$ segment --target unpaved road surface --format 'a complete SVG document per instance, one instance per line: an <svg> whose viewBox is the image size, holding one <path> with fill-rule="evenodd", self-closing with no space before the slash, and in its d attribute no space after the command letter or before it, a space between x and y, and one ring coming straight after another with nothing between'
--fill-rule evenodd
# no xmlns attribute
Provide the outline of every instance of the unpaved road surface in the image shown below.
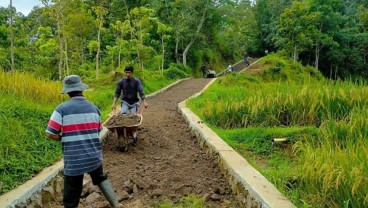
<svg viewBox="0 0 368 208"><path fill-rule="evenodd" d="M181 198L190 194L194 194L205 199L205 207L218 208L223 207L236 208L241 206L236 200L230 188L216 163L201 150L197 139L191 132L186 122L178 110L177 104L203 89L210 79L199 78L184 81L164 92L148 100L149 106L143 113L143 120L138 129L138 143L134 146L129 146L127 153L119 150L117 141L108 137L103 144L104 167L123 207L134 207L138 208L147 207L156 207L164 202L177 203ZM88 183L84 188L80 207L102 208L109 207L108 203L103 197L97 188ZM62 199L59 195L59 204Z"/></svg>

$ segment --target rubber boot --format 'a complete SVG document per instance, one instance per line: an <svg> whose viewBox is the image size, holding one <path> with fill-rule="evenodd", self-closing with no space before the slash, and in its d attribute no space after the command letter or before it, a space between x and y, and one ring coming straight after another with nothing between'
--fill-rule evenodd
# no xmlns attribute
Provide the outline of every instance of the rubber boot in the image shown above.
<svg viewBox="0 0 368 208"><path fill-rule="evenodd" d="M118 207L118 201L114 191L110 182L108 179L106 179L98 185L98 186L101 191L112 207Z"/></svg>

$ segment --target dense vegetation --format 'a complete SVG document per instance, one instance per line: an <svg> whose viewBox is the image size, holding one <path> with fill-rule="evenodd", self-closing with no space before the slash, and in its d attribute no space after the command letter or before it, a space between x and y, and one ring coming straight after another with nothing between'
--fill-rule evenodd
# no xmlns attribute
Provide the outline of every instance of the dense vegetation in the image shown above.
<svg viewBox="0 0 368 208"><path fill-rule="evenodd" d="M6 71L15 70L31 72L54 80L61 79L67 74L75 73L82 76L97 77L108 72L120 70L127 64L132 64L143 73L143 69L159 71L169 68L171 63L183 64L194 69L194 74L199 74L199 66L205 62L211 69L219 70L239 60L246 50L253 56L262 55L266 49L270 52L284 50L296 61L311 65L318 69L326 76L336 79L368 75L367 55L368 51L368 2L363 0L333 0L329 1L315 0L258 0L254 1L244 0L225 0L219 1L201 0L152 1L104 0L98 1L84 0L41 0L43 7L35 7L28 16L18 13L14 9L0 7L0 68Z"/></svg>
<svg viewBox="0 0 368 208"><path fill-rule="evenodd" d="M18 73L11 74L0 71L0 130L1 134L0 139L0 194L8 191L32 177L44 168L52 164L61 157L61 144L53 142L45 137L45 127L52 111L58 102L61 102L63 99L60 93L61 85L53 82L40 80L31 76Z"/></svg>
<svg viewBox="0 0 368 208"><path fill-rule="evenodd" d="M147 94L163 87L180 78L191 76L200 76L199 66L204 63L210 68L218 71L241 59L245 50L252 56L261 56L268 52L282 51L282 56L272 54L261 63L265 65L264 71L256 76L240 75L231 75L219 80L205 95L192 103L193 109L217 130L219 134L243 154L249 154L249 147L257 154L274 156L268 163L269 168L263 171L276 185L298 205L361 207L367 206L367 179L361 176L367 175L367 146L365 141L367 137L367 89L362 80L368 77L368 2L364 0L254 0L224 0L220 1L202 0L149 1L111 0L41 0L43 7L35 7L28 16L18 13L14 7L0 8L0 159L0 195L31 177L44 167L61 157L60 145L46 139L43 134L49 114L58 103L66 99L59 94L61 85L59 81L69 74L79 74L93 89L84 94L101 109L105 119L110 110L115 82L126 65L134 65L135 75L142 80ZM269 138L286 137L294 144L290 151L269 151ZM325 80L322 75L335 80L351 80L346 82Z"/></svg>
<svg viewBox="0 0 368 208"><path fill-rule="evenodd" d="M264 67L262 71L255 75L239 74L231 74L226 77L221 78L199 97L190 101L189 105L193 111L212 126L217 132L224 139L246 158L252 160L255 166L286 195L299 207L366 207L368 203L368 182L364 176L368 174L368 164L366 157L368 150L367 140L368 136L368 88L364 82L340 81L325 80L319 72L310 67L304 67L280 55L272 54L262 59L260 64ZM287 138L289 143L280 145L276 143L272 144L272 138ZM263 162L257 163L263 157Z"/></svg>

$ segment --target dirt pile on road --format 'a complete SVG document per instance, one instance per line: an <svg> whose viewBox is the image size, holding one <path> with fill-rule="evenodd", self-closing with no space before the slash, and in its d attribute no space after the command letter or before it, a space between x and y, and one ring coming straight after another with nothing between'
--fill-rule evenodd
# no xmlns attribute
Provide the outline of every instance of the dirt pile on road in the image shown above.
<svg viewBox="0 0 368 208"><path fill-rule="evenodd" d="M118 113L109 118L108 121L103 125L108 128L112 127L121 126L134 126L139 124L141 120L141 116L139 115L126 115Z"/></svg>

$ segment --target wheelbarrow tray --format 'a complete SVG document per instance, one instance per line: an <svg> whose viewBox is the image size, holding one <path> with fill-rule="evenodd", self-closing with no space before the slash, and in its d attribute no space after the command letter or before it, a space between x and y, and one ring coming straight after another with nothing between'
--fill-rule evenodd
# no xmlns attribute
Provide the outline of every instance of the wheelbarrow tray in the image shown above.
<svg viewBox="0 0 368 208"><path fill-rule="evenodd" d="M141 125L143 119L142 115L137 114L135 115L140 117L140 120L138 124L130 125L123 124L121 125L115 125L111 126L107 125L104 124L105 127L111 131L115 129L136 129L137 127ZM108 123L108 122L111 118L110 116L109 119L104 123Z"/></svg>
<svg viewBox="0 0 368 208"><path fill-rule="evenodd" d="M127 128L128 129L133 128L137 128L140 124L141 126L143 118L142 116L137 114L137 116L141 117L140 118L139 123L133 125L129 125L123 124L122 125L110 126L104 125L106 128L110 130L119 129ZM110 117L111 118L107 119L106 123L108 123L108 121L112 118Z"/></svg>
<svg viewBox="0 0 368 208"><path fill-rule="evenodd" d="M105 122L104 126L109 130L116 135L116 138L114 139L117 139L119 143L119 148L123 150L123 151L127 151L128 150L128 146L130 142L131 139L133 139L133 143L136 143L137 139L137 135L136 133L137 129L141 124L143 119L142 115L138 114L135 115L140 117L140 119L139 123L132 125L127 125L123 124L119 125L106 125L111 118L111 117Z"/></svg>

